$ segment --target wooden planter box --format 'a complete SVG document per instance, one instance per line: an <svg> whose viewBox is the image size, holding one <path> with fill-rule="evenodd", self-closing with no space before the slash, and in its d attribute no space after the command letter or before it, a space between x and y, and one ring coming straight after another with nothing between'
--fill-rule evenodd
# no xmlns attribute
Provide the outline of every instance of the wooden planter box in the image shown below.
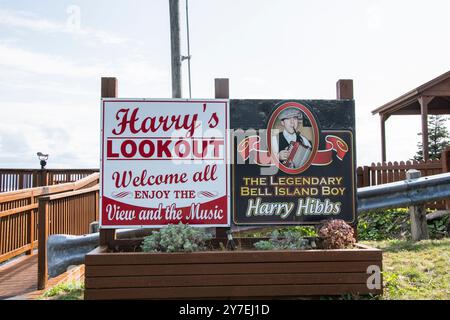
<svg viewBox="0 0 450 320"><path fill-rule="evenodd" d="M367 269L370 265L382 266L382 251L358 244L356 249L336 250L259 251L252 250L232 251L210 251L190 253L174 253L108 252L107 247L100 247L87 254L85 262L85 299L219 299L238 298L242 299L255 298L291 298L303 296L382 293L382 289L368 290L366 283L368 278Z"/></svg>

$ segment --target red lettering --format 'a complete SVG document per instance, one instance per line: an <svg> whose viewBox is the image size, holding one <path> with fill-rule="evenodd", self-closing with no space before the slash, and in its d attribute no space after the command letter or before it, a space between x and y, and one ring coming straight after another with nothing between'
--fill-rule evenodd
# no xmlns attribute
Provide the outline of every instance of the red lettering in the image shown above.
<svg viewBox="0 0 450 320"><path fill-rule="evenodd" d="M118 110L115 117L118 122L117 127L111 131L115 135L121 135L128 129L133 134L153 132L156 132L161 129L162 131L166 132L173 128L175 130L183 129L187 131L186 137L193 137L195 129L199 126L196 123L198 119L198 114L174 115L170 116L150 117L146 117L141 122L138 116L139 108L135 107L129 117L130 109L122 109Z"/></svg>
<svg viewBox="0 0 450 320"><path fill-rule="evenodd" d="M110 158L117 158L119 157L119 153L115 152L112 151L113 146L113 142L112 140L108 140L107 143L107 157Z"/></svg>
<svg viewBox="0 0 450 320"><path fill-rule="evenodd" d="M158 148L157 149L157 156L158 158L162 157L162 154L165 153L168 158L171 158L171 153L167 146L169 146L171 142L170 140L164 141L158 140L157 143Z"/></svg>
<svg viewBox="0 0 450 320"><path fill-rule="evenodd" d="M153 142L150 140L143 140L139 145L139 151L140 155L144 157L149 158L153 155L155 151L155 147ZM145 147L148 146L148 151L145 150Z"/></svg>
<svg viewBox="0 0 450 320"><path fill-rule="evenodd" d="M133 158L136 154L137 150L137 146L134 140L126 140L121 144L121 148L120 148L122 155L126 158ZM126 147L130 146L132 150L128 151L129 148Z"/></svg>

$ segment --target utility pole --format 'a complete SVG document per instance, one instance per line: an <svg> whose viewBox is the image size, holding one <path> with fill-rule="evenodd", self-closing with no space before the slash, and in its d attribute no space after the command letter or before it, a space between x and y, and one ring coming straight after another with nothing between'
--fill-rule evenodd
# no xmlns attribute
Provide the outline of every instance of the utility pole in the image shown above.
<svg viewBox="0 0 450 320"><path fill-rule="evenodd" d="M181 98L182 94L181 83L181 65L180 42L180 34L179 11L179 0L169 0L170 21L171 39L171 60L172 82L172 98Z"/></svg>

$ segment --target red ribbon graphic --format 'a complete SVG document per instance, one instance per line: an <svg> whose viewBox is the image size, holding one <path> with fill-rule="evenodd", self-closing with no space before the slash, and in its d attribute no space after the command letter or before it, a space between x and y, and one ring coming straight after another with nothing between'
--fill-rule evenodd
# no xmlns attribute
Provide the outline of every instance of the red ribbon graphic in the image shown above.
<svg viewBox="0 0 450 320"><path fill-rule="evenodd" d="M342 161L344 157L349 150L348 146L345 141L338 137L333 135L327 135L325 138L325 149L317 151L315 158L313 160L312 165L321 166L325 166L331 164L333 160L333 151L335 151L338 159ZM261 138L256 135L253 136L247 137L239 143L237 150L244 161L248 160L252 154L256 164L261 165L265 165L274 164L268 150L262 150L260 147Z"/></svg>

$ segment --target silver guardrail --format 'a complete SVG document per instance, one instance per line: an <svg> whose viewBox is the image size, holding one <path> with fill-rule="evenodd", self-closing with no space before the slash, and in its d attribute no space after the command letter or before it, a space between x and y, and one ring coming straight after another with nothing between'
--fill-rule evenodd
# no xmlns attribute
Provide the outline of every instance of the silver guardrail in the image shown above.
<svg viewBox="0 0 450 320"><path fill-rule="evenodd" d="M431 202L450 198L450 173L444 173L435 175L412 179L369 187L359 188L357 192L358 204L358 213L382 209L406 207L418 204Z"/></svg>
<svg viewBox="0 0 450 320"><path fill-rule="evenodd" d="M49 277L55 277L62 273L64 273L70 266L84 264L85 256L87 253L99 246L99 232L77 236L73 235L57 234L49 236L47 242L47 264ZM127 239L144 237L151 234L152 230L150 229L125 229L116 231L116 239Z"/></svg>

